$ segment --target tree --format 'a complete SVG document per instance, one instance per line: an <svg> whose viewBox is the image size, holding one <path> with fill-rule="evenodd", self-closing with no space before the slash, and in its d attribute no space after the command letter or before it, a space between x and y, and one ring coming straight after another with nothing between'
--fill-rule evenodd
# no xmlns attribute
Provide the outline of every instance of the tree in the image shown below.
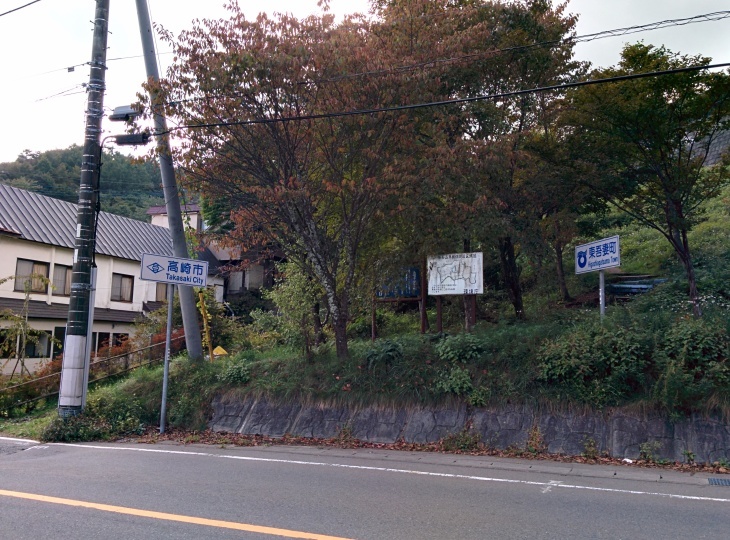
<svg viewBox="0 0 730 540"><path fill-rule="evenodd" d="M702 315L687 232L701 220L702 202L717 195L730 178L727 151L722 164L707 167L708 156L719 133L730 128L730 75L705 70L698 70L643 79L584 87L574 94L571 121L574 130L572 143L576 159L592 166L596 174L589 176L590 187L606 200L662 234L673 247L686 272L689 297L695 316ZM617 67L595 71L593 77L609 77L682 68L695 65L709 65L710 58L698 56L680 56L664 48L640 43L626 46Z"/></svg>
<svg viewBox="0 0 730 540"><path fill-rule="evenodd" d="M102 161L101 178L101 201L103 210L143 221L148 220L146 213L147 207L161 204L162 199L160 172L152 161L141 162L112 150L104 153ZM39 152L24 151L14 162L0 164L0 182L17 188L40 192L44 195L74 203L78 202L78 185L81 165L83 160L82 147L74 145L69 148Z"/></svg>
<svg viewBox="0 0 730 540"><path fill-rule="evenodd" d="M361 276L364 255L377 243L387 209L394 208L405 186L399 181L384 182L387 164L411 136L407 115L381 114L334 117L329 113L380 107L400 101L402 87L387 78L361 79L342 77L342 73L366 71L388 65L390 51L370 41L370 22L350 17L337 26L330 14L301 20L283 14L271 19L263 14L249 22L234 4L229 21L204 21L175 39L167 35L178 58L159 88L166 100L177 103L173 113L183 125L201 126L187 132L178 157L186 172L186 184L209 200L224 199L230 212L217 221L228 224L229 233L217 240L264 255L275 246L324 289L338 357L348 356L346 331L352 294Z"/></svg>

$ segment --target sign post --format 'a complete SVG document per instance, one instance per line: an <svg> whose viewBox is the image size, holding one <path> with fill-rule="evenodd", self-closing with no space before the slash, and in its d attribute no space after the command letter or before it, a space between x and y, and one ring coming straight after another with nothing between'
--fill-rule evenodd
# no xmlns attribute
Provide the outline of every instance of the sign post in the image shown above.
<svg viewBox="0 0 730 540"><path fill-rule="evenodd" d="M142 254L140 279L168 284L167 291L168 310L166 334L162 397L160 420L160 433L163 434L165 430L165 423L171 342L174 284L203 287L207 286L208 262L198 260L151 254Z"/></svg>
<svg viewBox="0 0 730 540"><path fill-rule="evenodd" d="M599 271L599 297L600 313L602 320L605 314L605 282L604 269L614 267L620 266L620 243L619 236L613 236L576 247L575 258L575 264L576 274L586 273L595 271Z"/></svg>
<svg viewBox="0 0 730 540"><path fill-rule="evenodd" d="M171 336L174 296L174 285L168 283L167 288L168 307L165 352L164 360L163 381L160 420L160 434L165 434L167 395L169 375L169 362L171 350Z"/></svg>

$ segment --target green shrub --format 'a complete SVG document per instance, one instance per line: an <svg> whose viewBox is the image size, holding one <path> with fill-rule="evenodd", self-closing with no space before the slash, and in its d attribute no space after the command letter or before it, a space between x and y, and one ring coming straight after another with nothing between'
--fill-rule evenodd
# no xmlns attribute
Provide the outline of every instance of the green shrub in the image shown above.
<svg viewBox="0 0 730 540"><path fill-rule="evenodd" d="M463 430L455 434L450 434L440 440L440 445L443 450L449 452L469 452L478 450L480 448L481 440L481 435L477 432L472 431L469 427L465 427Z"/></svg>
<svg viewBox="0 0 730 540"><path fill-rule="evenodd" d="M473 389L469 394L467 398L467 402L470 406L475 407L484 407L488 404L491 397L491 391L488 387L480 386Z"/></svg>
<svg viewBox="0 0 730 540"><path fill-rule="evenodd" d="M218 375L221 368L219 363L207 362L194 362L182 357L171 364L168 398L168 424L173 427L197 430L201 430L205 428L210 415L212 399L220 387Z"/></svg>
<svg viewBox="0 0 730 540"><path fill-rule="evenodd" d="M686 414L699 409L715 394L725 395L730 389L730 366L728 362L730 339L724 326L720 321L703 319L683 318L676 322L669 330L657 349L655 356L660 375L654 389L654 396L665 409L674 414Z"/></svg>
<svg viewBox="0 0 730 540"><path fill-rule="evenodd" d="M378 340L373 345L365 354L365 359L368 371L372 371L378 368L383 368L387 370L395 364L402 361L404 357L403 345L397 341L387 340Z"/></svg>
<svg viewBox="0 0 730 540"><path fill-rule="evenodd" d="M451 363L458 363L469 364L478 361L485 349L484 345L474 334L467 333L451 336L447 336L436 345L436 351L439 358L443 361Z"/></svg>
<svg viewBox="0 0 730 540"><path fill-rule="evenodd" d="M467 395L472 392L473 386L470 373L467 369L457 366L453 366L450 368L439 371L434 383L434 389L436 393L445 394L453 394L459 396Z"/></svg>
<svg viewBox="0 0 730 540"><path fill-rule="evenodd" d="M545 343L538 355L539 371L538 380L547 385L547 390L558 398L590 404L599 407L617 404L640 393L646 385L646 370L650 364L650 349L647 336L634 328L610 328L599 324L579 327L567 334Z"/></svg>
<svg viewBox="0 0 730 540"><path fill-rule="evenodd" d="M251 378L249 362L244 358L235 357L237 358L225 360L221 370L217 376L218 380L225 384L237 386L247 384Z"/></svg>
<svg viewBox="0 0 730 540"><path fill-rule="evenodd" d="M56 417L51 422L43 431L41 435L41 441L46 442L72 442L96 440L106 438L109 432L108 425L99 419L88 417L85 413L74 417L64 418Z"/></svg>
<svg viewBox="0 0 730 540"><path fill-rule="evenodd" d="M98 390L89 396L86 407L82 413L74 417L64 418L56 417L44 430L41 437L43 441L66 442L83 441L112 438L130 434L141 434L145 427L141 419L143 411L139 401L132 395L125 394L114 387L106 387Z"/></svg>

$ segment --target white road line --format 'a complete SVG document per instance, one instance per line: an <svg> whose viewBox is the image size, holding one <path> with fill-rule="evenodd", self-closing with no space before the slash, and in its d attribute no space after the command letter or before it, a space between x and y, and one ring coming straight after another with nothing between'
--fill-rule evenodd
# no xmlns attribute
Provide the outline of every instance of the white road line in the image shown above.
<svg viewBox="0 0 730 540"><path fill-rule="evenodd" d="M0 437L0 441L4 441L21 443L34 444L39 444L39 441L24 439L5 437Z"/></svg>
<svg viewBox="0 0 730 540"><path fill-rule="evenodd" d="M726 498L705 497L655 492L586 486L558 483L554 481L544 482L476 476L392 468L306 461L217 454L202 452L195 452L141 448L133 448L64 443L57 443L53 446L63 446L92 449L167 454L206 457L244 461L278 463L298 465L326 467L394 473L489 482L527 485L554 488L562 488L595 491L609 493L652 496L675 499L714 502L730 503L730 499Z"/></svg>
<svg viewBox="0 0 730 540"><path fill-rule="evenodd" d="M563 483L560 481L551 480L546 487L543 488L542 493L545 494L550 492L552 488L558 486Z"/></svg>

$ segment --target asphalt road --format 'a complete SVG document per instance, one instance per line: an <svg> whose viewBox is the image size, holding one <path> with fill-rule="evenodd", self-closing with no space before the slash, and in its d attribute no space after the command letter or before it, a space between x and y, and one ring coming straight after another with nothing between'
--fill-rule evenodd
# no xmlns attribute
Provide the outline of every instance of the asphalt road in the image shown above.
<svg viewBox="0 0 730 540"><path fill-rule="evenodd" d="M404 452L283 447L247 448L165 444L150 445L122 444L43 445L0 439L0 538L12 540L119 539L217 539L326 538L387 539L726 539L730 538L730 487L709 485L709 475L689 475L668 471Z"/></svg>

